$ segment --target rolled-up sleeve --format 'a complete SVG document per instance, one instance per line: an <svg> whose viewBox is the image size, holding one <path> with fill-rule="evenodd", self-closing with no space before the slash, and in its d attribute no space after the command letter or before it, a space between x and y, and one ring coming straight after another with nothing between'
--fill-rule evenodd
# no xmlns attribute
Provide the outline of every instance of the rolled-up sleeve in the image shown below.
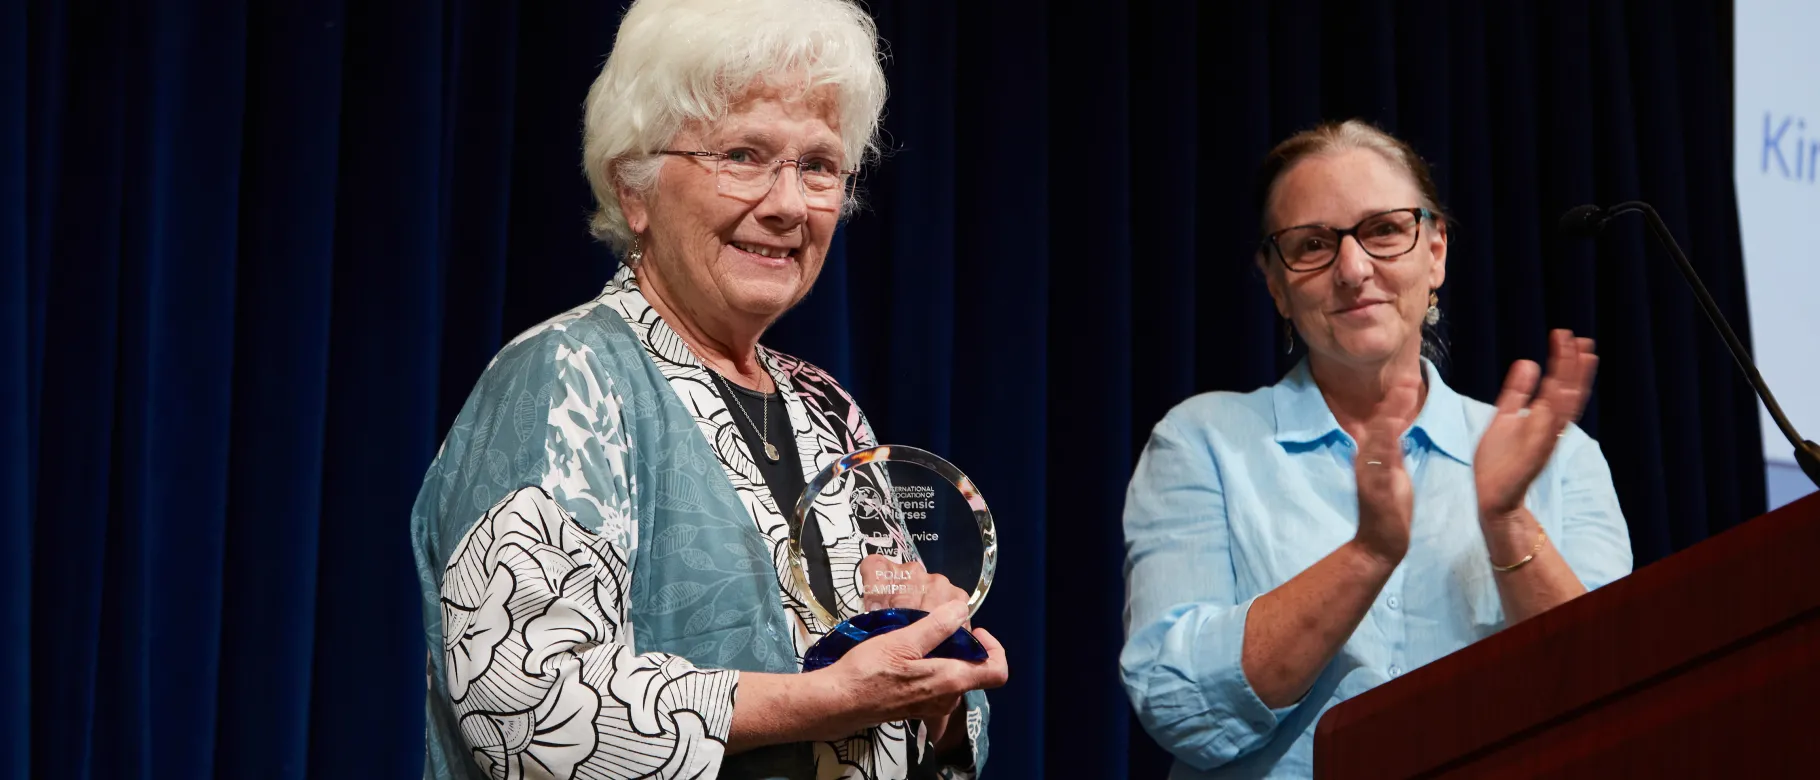
<svg viewBox="0 0 1820 780"><path fill-rule="evenodd" d="M1627 523L1621 511L1608 464L1598 443L1574 427L1564 444L1571 447L1561 465L1561 537L1555 544L1571 569L1588 590L1596 589L1630 573L1634 564Z"/></svg>
<svg viewBox="0 0 1820 780"><path fill-rule="evenodd" d="M699 669L680 656L661 653L635 654L629 641L631 576L624 554L603 537L583 529L542 489L528 486L509 495L468 532L446 572L443 588L446 688L463 740L477 767L487 776L521 778L673 778L714 776L730 733L738 671Z"/></svg>
<svg viewBox="0 0 1820 780"><path fill-rule="evenodd" d="M1126 643L1120 658L1121 680L1144 727L1155 740L1181 760L1202 770L1217 767L1258 749L1293 708L1271 709L1260 699L1243 673L1241 661L1246 619L1252 600L1238 600L1220 472L1207 443L1183 433L1168 417L1155 427L1129 487L1123 520L1127 555Z"/></svg>

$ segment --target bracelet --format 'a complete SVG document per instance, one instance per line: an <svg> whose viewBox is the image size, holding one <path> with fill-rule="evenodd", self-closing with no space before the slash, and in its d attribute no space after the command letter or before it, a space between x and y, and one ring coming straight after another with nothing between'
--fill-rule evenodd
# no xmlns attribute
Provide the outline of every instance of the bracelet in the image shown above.
<svg viewBox="0 0 1820 780"><path fill-rule="evenodd" d="M1521 567L1533 560L1541 550L1546 538L1545 531L1538 522L1538 534L1535 544L1529 554L1515 563L1505 566L1492 563L1492 568L1499 572L1509 572Z"/></svg>

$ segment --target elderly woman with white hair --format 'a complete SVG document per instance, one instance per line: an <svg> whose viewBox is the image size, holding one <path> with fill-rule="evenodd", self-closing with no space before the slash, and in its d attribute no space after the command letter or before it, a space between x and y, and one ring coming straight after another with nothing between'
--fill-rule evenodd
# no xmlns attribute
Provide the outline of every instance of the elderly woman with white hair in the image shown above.
<svg viewBox="0 0 1820 780"><path fill-rule="evenodd" d="M975 774L985 763L984 694L1008 678L1003 650L987 631L974 629L990 656L981 664L923 656L965 621L965 596L950 586L922 602L930 617L859 646L828 668L802 674L801 654L827 630L784 568L788 513L812 473L875 438L852 398L824 371L758 344L767 327L806 295L821 269L838 222L853 206L853 176L874 146L885 90L874 24L851 0L641 0L628 8L611 55L586 99L584 166L598 204L591 229L623 255L624 265L599 296L516 337L483 373L429 470L411 519L431 653L427 777L807 777L894 778ZM867 529L834 517L809 528L808 555L855 562ZM852 566L812 567L821 601L855 597Z"/></svg>

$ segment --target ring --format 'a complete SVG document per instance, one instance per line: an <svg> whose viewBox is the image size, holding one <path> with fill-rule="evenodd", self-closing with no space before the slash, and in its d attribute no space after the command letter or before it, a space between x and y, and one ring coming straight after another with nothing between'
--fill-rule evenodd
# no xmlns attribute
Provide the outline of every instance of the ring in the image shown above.
<svg viewBox="0 0 1820 780"><path fill-rule="evenodd" d="M1383 466L1382 462L1374 460L1366 461L1366 465L1377 466Z"/></svg>

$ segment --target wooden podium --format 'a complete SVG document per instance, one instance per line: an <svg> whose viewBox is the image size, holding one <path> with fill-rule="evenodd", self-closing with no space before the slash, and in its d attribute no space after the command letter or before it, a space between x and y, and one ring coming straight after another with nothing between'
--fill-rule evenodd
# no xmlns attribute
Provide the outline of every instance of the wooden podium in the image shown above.
<svg viewBox="0 0 1820 780"><path fill-rule="evenodd" d="M1316 778L1497 777L1820 777L1820 493L1738 526L1631 575L1334 707L1318 723L1314 747Z"/></svg>

